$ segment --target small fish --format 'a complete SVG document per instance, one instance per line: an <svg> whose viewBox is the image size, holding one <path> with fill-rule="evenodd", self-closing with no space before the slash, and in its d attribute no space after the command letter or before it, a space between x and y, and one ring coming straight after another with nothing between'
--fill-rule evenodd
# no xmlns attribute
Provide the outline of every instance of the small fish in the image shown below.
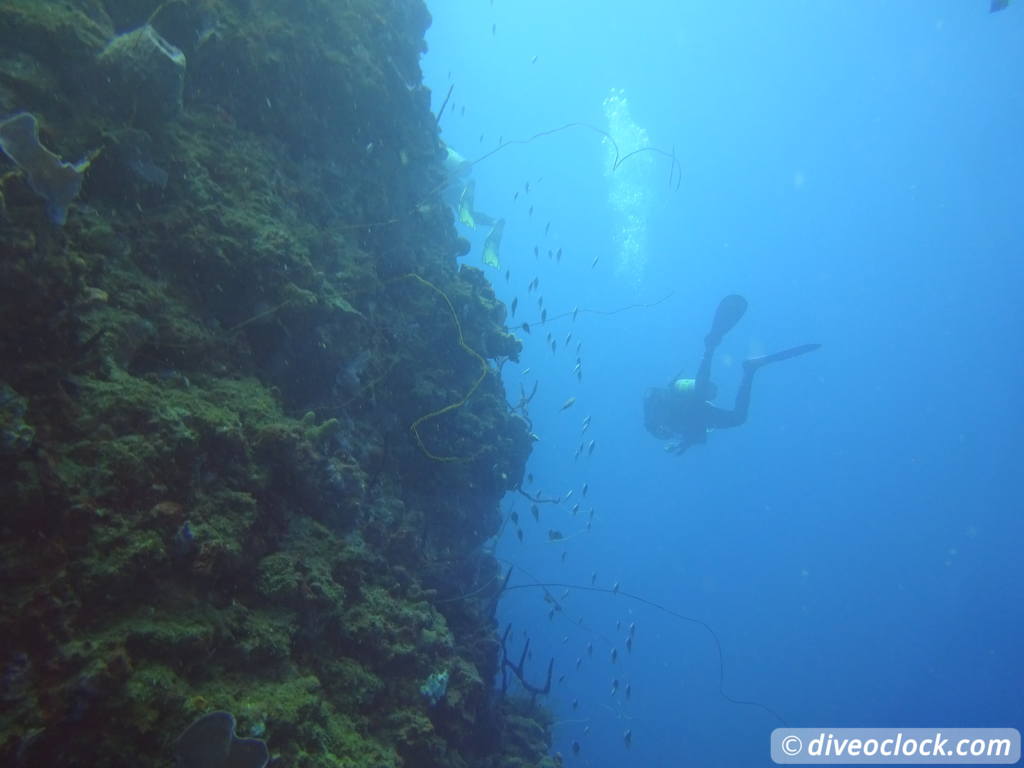
<svg viewBox="0 0 1024 768"><path fill-rule="evenodd" d="M532 368L528 367L521 372L521 375L527 375L531 372ZM531 474L528 481L532 483L533 479Z"/></svg>
<svg viewBox="0 0 1024 768"><path fill-rule="evenodd" d="M465 116L465 105L462 105L460 108L460 116Z"/></svg>
<svg viewBox="0 0 1024 768"><path fill-rule="evenodd" d="M612 590L613 593L618 593L620 587L619 582L615 582L613 585Z"/></svg>
<svg viewBox="0 0 1024 768"><path fill-rule="evenodd" d="M623 737L625 746L628 748L631 747L632 739L632 735L631 730L627 729L624 733Z"/></svg>
<svg viewBox="0 0 1024 768"><path fill-rule="evenodd" d="M530 182L526 181L524 185L524 186L525 191L528 195L530 191Z"/></svg>
<svg viewBox="0 0 1024 768"><path fill-rule="evenodd" d="M545 227L544 233L546 237L547 234L548 235L550 229L551 223L552 222L548 221Z"/></svg>
<svg viewBox="0 0 1024 768"><path fill-rule="evenodd" d="M481 133L479 138L479 142L482 143L484 139L484 135L485 134Z"/></svg>
<svg viewBox="0 0 1024 768"><path fill-rule="evenodd" d="M539 258L539 248L536 244L533 249L535 257L535 258Z"/></svg>
<svg viewBox="0 0 1024 768"><path fill-rule="evenodd" d="M514 318L518 305L518 297L514 297L510 305L511 315Z"/></svg>
<svg viewBox="0 0 1024 768"><path fill-rule="evenodd" d="M532 484L534 481L534 477L533 477L532 473L528 473L527 477L528 483ZM525 369L524 373L527 373L531 370L528 368L526 369Z"/></svg>
<svg viewBox="0 0 1024 768"><path fill-rule="evenodd" d="M598 262L600 257L598 256L599 257L595 257L591 265L591 269L592 269L596 266Z"/></svg>
<svg viewBox="0 0 1024 768"><path fill-rule="evenodd" d="M561 553L561 562L564 563L566 562L567 554L566 550Z"/></svg>
<svg viewBox="0 0 1024 768"><path fill-rule="evenodd" d="M597 573L593 571L591 578L591 585L595 585L596 583L597 577Z"/></svg>
<svg viewBox="0 0 1024 768"><path fill-rule="evenodd" d="M582 662L582 660L579 656L576 660L576 669L577 671L581 668Z"/></svg>
<svg viewBox="0 0 1024 768"><path fill-rule="evenodd" d="M628 701L631 697L631 684L629 683L628 682L624 690L625 697Z"/></svg>
<svg viewBox="0 0 1024 768"><path fill-rule="evenodd" d="M507 270L505 274L505 277L507 283L510 279L510 270Z"/></svg>
<svg viewBox="0 0 1024 768"><path fill-rule="evenodd" d="M580 505L577 501L570 510L571 514L576 515L580 510Z"/></svg>
<svg viewBox="0 0 1024 768"><path fill-rule="evenodd" d="M538 297L538 308L543 309L544 300L542 296Z"/></svg>
<svg viewBox="0 0 1024 768"><path fill-rule="evenodd" d="M503 140L503 136L499 136L498 143L499 147L500 146L504 143Z"/></svg>
<svg viewBox="0 0 1024 768"><path fill-rule="evenodd" d="M594 516L596 510L592 507L589 511L588 517L592 520Z"/></svg>
<svg viewBox="0 0 1024 768"><path fill-rule="evenodd" d="M573 710L577 709L579 704L578 699L573 698L572 705ZM579 658L577 661L580 662Z"/></svg>
<svg viewBox="0 0 1024 768"><path fill-rule="evenodd" d="M616 663L618 659L618 651L614 647L611 651L610 656L611 663Z"/></svg>
<svg viewBox="0 0 1024 768"><path fill-rule="evenodd" d="M560 262L560 261L562 254L562 249L561 247L557 249L556 256L556 262Z"/></svg>
<svg viewBox="0 0 1024 768"><path fill-rule="evenodd" d="M561 501L568 501L573 495L573 490L570 489L562 498Z"/></svg>
<svg viewBox="0 0 1024 768"><path fill-rule="evenodd" d="M550 541L564 540L564 535L559 531L551 528L548 532L548 537Z"/></svg>
<svg viewBox="0 0 1024 768"><path fill-rule="evenodd" d="M522 530L522 529L517 528L516 531L517 536L520 542L524 542L524 534Z"/></svg>
<svg viewBox="0 0 1024 768"><path fill-rule="evenodd" d="M625 646L627 650L627 652L631 653L632 647L632 637L628 635L625 641Z"/></svg>
<svg viewBox="0 0 1024 768"><path fill-rule="evenodd" d="M531 64L535 64L537 61L539 56L535 55L531 58Z"/></svg>
<svg viewBox="0 0 1024 768"><path fill-rule="evenodd" d="M528 323L524 321L521 325L522 330L527 333L529 334L530 332L530 327Z"/></svg>
<svg viewBox="0 0 1024 768"><path fill-rule="evenodd" d="M531 205L528 211L528 216L532 216L534 209L535 208Z"/></svg>
<svg viewBox="0 0 1024 768"><path fill-rule="evenodd" d="M510 519L511 519L513 523L518 523L519 517L517 512L513 510L510 514Z"/></svg>
<svg viewBox="0 0 1024 768"><path fill-rule="evenodd" d="M569 397L563 404L560 409L562 411L566 410L574 405L576 401L576 397Z"/></svg>
<svg viewBox="0 0 1024 768"><path fill-rule="evenodd" d="M572 313L572 320L575 321L579 312L579 307L577 306L573 308Z"/></svg>
<svg viewBox="0 0 1024 768"><path fill-rule="evenodd" d="M634 622L630 624L629 629L629 633L630 637L636 636L635 635L636 630L636 626L635 622Z"/></svg>
<svg viewBox="0 0 1024 768"><path fill-rule="evenodd" d="M517 201L519 194L519 193L520 192L516 191L513 196L513 200L514 202Z"/></svg>
<svg viewBox="0 0 1024 768"><path fill-rule="evenodd" d="M588 483L585 482L582 487L581 489L581 493L583 497L586 497L587 493L588 493L589 487Z"/></svg>
<svg viewBox="0 0 1024 768"><path fill-rule="evenodd" d="M496 35L496 24L492 24L491 32L492 30L492 36Z"/></svg>
<svg viewBox="0 0 1024 768"><path fill-rule="evenodd" d="M534 503L531 507L531 513L535 520L539 522L539 507Z"/></svg>
<svg viewBox="0 0 1024 768"><path fill-rule="evenodd" d="M617 679L613 679L611 686L611 695L614 696L618 691L619 686L619 682Z"/></svg>
<svg viewBox="0 0 1024 768"><path fill-rule="evenodd" d="M588 445L588 456L593 454L594 451L596 447L596 442L595 440L591 440Z"/></svg>
<svg viewBox="0 0 1024 768"><path fill-rule="evenodd" d="M589 657L593 655L593 646L591 642L588 642L586 649Z"/></svg>
<svg viewBox="0 0 1024 768"><path fill-rule="evenodd" d="M616 632L620 631L621 629L621 620L617 620L616 623Z"/></svg>
<svg viewBox="0 0 1024 768"><path fill-rule="evenodd" d="M555 354L557 350L557 343L553 338L550 343L551 349L552 349L552 353Z"/></svg>

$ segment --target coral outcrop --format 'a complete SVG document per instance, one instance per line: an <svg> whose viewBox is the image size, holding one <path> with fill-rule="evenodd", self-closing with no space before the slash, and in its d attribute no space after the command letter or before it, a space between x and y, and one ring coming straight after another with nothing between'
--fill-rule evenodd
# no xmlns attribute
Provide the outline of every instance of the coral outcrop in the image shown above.
<svg viewBox="0 0 1024 768"><path fill-rule="evenodd" d="M497 530L499 497L519 482L531 447L526 425L511 413L496 369L520 350L505 328L505 311L481 272L456 264L462 247L441 194L444 155L418 67L429 15L420 0L64 0L11 0L0 5L0 119L22 112L37 116L42 143L58 157L94 157L62 227L55 226L23 170L0 158L0 412L4 441L0 456L0 755L8 765L163 766L171 760L177 735L207 712L233 712L239 738L264 739L282 764L293 766L530 766L543 761L548 727L541 712L493 693L500 648L492 616L499 567L480 547ZM134 70L119 36L133 31L164 70ZM136 90L122 88L114 105L108 83L114 71ZM427 698L421 687L443 670L446 685ZM492 585L459 600L466 583ZM155 94L142 74L164 84Z"/></svg>

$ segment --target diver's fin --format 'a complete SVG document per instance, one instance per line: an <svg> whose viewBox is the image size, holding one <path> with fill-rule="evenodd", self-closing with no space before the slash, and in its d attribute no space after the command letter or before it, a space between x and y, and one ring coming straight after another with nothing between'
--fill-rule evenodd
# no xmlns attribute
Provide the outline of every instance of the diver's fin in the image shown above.
<svg viewBox="0 0 1024 768"><path fill-rule="evenodd" d="M760 357L752 358L745 360L743 364L745 369L749 370L758 368L766 364L777 362L793 358L816 350L820 348L822 344L805 344Z"/></svg>
<svg viewBox="0 0 1024 768"><path fill-rule="evenodd" d="M476 222L474 216L475 181L471 180L463 189L459 199L458 213L460 222L469 228L476 229Z"/></svg>
<svg viewBox="0 0 1024 768"><path fill-rule="evenodd" d="M747 308L747 301L741 296L733 294L725 297L720 303L716 311L710 331L704 340L707 345L716 346L721 342L723 338L738 322L744 314Z"/></svg>
<svg viewBox="0 0 1024 768"><path fill-rule="evenodd" d="M505 219L499 219L494 224L491 230L485 240L483 248L483 262L488 265L498 269L501 265L499 251L505 223Z"/></svg>

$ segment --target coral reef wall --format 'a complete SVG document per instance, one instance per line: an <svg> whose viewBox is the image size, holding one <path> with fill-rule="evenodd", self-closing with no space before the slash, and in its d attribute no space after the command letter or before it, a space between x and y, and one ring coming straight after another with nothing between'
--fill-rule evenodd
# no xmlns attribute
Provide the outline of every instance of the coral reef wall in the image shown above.
<svg viewBox="0 0 1024 768"><path fill-rule="evenodd" d="M484 275L455 261L466 249L441 198L444 154L418 66L429 15L421 0L6 0L0 6L0 120L25 111L37 118L45 169L0 154L0 727L0 757L7 766L168 766L176 737L194 718L217 708L234 712L240 735L266 739L277 764L295 766L525 766L539 763L548 744L543 715L492 693L500 646L493 620L501 569L480 547L499 528L499 497L520 481L531 444L527 428L508 408L496 365L520 351ZM63 225L47 201L61 161L87 168ZM491 586L459 599L470 583Z"/></svg>

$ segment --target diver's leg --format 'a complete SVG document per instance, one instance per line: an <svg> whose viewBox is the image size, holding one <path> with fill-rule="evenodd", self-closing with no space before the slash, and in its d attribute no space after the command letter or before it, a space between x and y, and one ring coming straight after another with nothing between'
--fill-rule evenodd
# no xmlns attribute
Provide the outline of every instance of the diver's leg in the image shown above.
<svg viewBox="0 0 1024 768"><path fill-rule="evenodd" d="M711 399L710 373L713 356L716 349L726 334L735 326L745 313L747 306L747 302L743 297L736 295L729 295L724 298L717 307L709 332L705 337L705 349L695 379L695 394L702 399Z"/></svg>
<svg viewBox="0 0 1024 768"><path fill-rule="evenodd" d="M737 393L733 410L727 410L711 406L708 412L708 426L713 429L722 429L736 427L745 423L748 415L753 378L758 366L754 365L748 365L745 361L743 375Z"/></svg>
<svg viewBox="0 0 1024 768"><path fill-rule="evenodd" d="M710 399L710 374L712 361L715 350L717 346L717 342L713 342L706 339L704 353L701 359L694 383L694 396L701 400Z"/></svg>
<svg viewBox="0 0 1024 768"><path fill-rule="evenodd" d="M733 410L729 411L713 407L710 408L708 420L710 428L727 428L739 426L747 420L751 396L753 378L757 370L764 365L793 358L818 349L821 344L806 344L761 357L748 359L743 362L743 375L737 393Z"/></svg>

